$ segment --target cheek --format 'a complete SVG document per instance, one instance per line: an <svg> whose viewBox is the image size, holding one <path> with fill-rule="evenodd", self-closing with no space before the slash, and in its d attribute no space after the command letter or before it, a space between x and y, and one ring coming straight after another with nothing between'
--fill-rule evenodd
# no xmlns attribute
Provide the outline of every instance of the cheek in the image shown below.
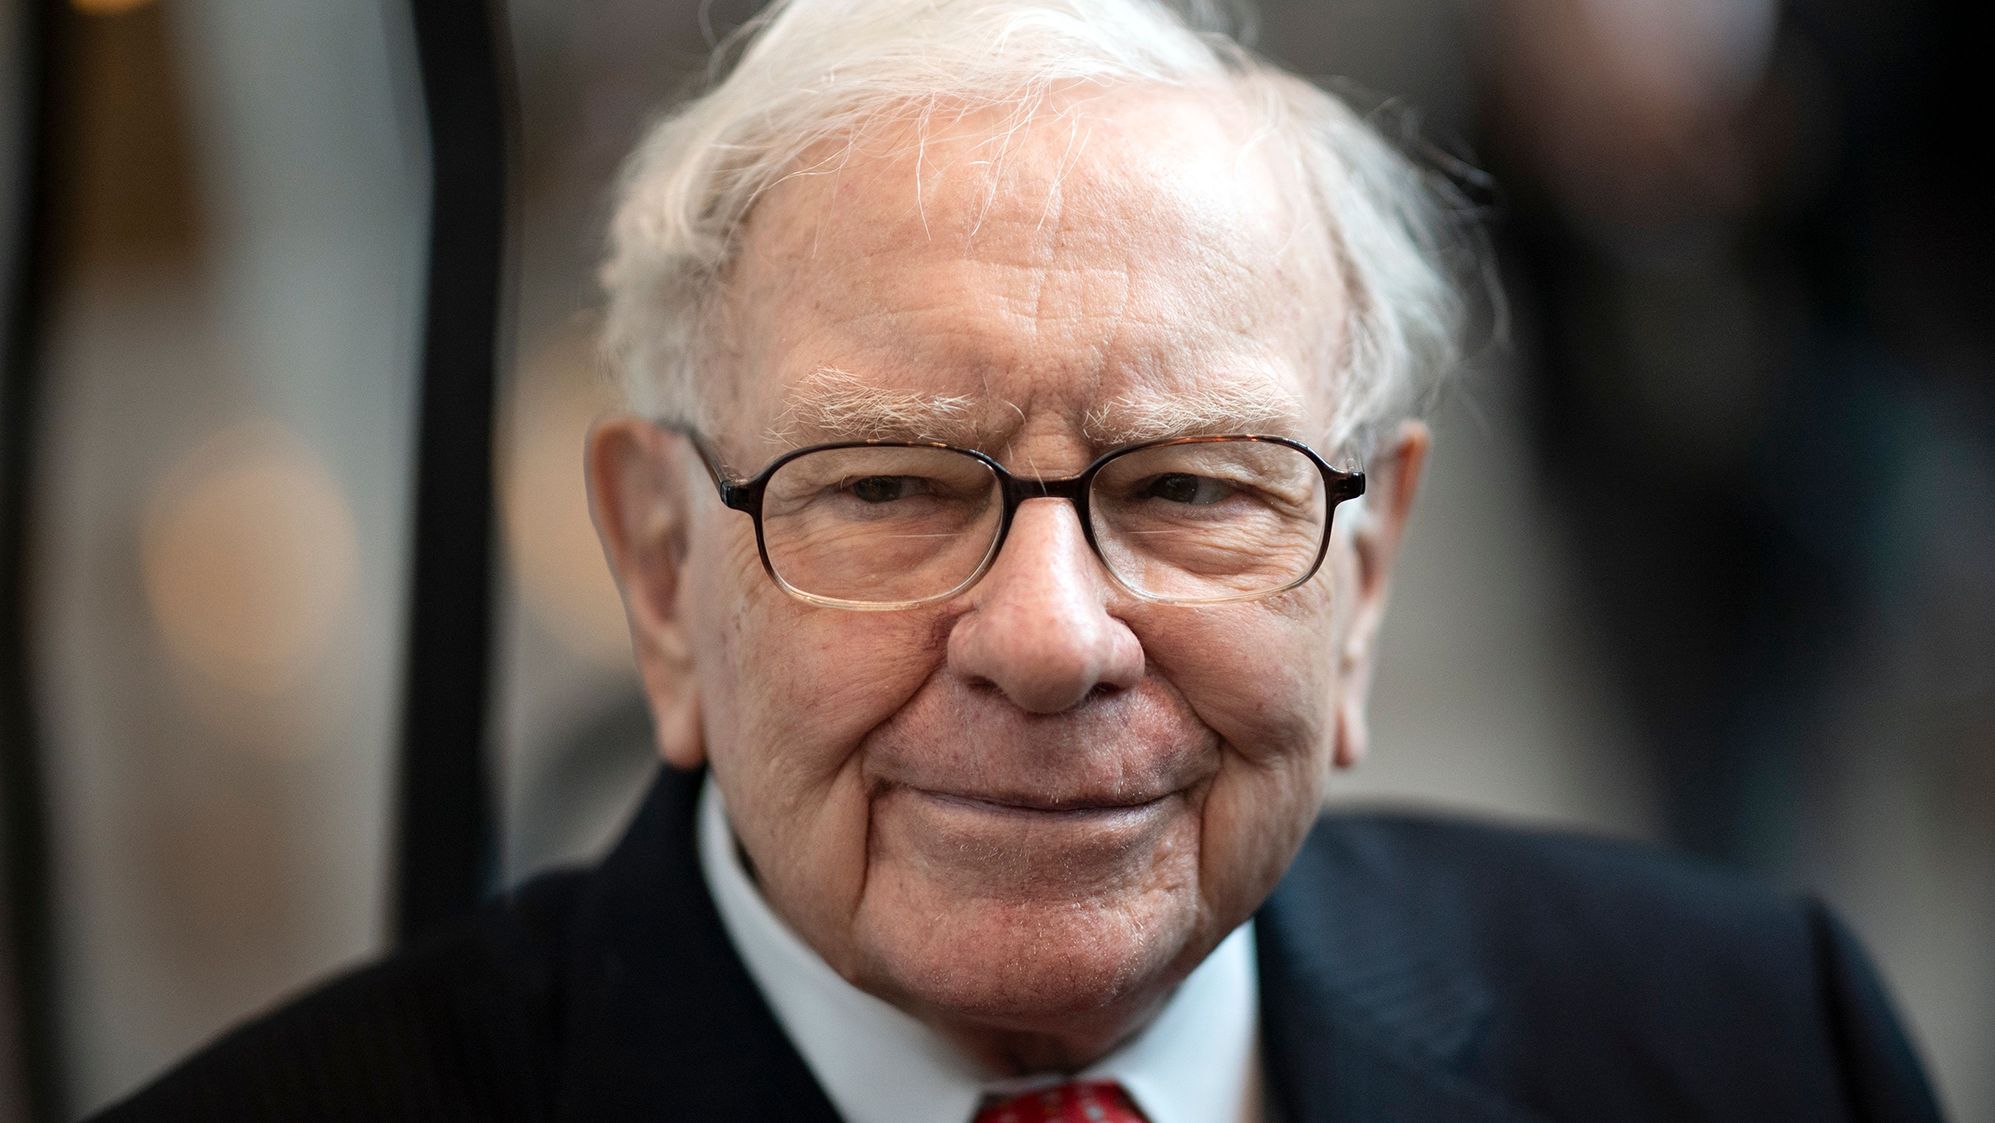
<svg viewBox="0 0 1995 1123"><path fill-rule="evenodd" d="M763 572L748 519L739 526L714 526L692 558L696 654L709 756L718 778L735 790L754 791L774 816L795 816L832 797L839 777L856 767L855 753L867 734L897 711L937 667L941 655L930 625L919 613L861 613L815 607L789 597ZM760 814L758 809L739 809L737 819Z"/></svg>
<svg viewBox="0 0 1995 1123"><path fill-rule="evenodd" d="M860 613L815 607L789 597L763 572L747 519L740 528L716 526L690 559L697 659L708 760L728 804L729 816L772 905L833 964L850 960L846 922L862 894L869 825L860 749L871 732L901 709L941 661L932 623L918 613Z"/></svg>
<svg viewBox="0 0 1995 1123"><path fill-rule="evenodd" d="M812 606L786 595L763 571L747 519L708 538L716 544L693 559L699 578L694 581L702 697L718 712L708 715L709 752L717 757L770 754L782 745L781 758L795 770L820 773L837 770L865 733L895 712L939 664L941 647L932 638L933 626L920 613L861 613Z"/></svg>
<svg viewBox="0 0 1995 1123"><path fill-rule="evenodd" d="M1268 601L1194 610L1173 610L1180 615L1161 617L1146 633L1146 648L1153 668L1174 684L1202 721L1220 735L1233 754L1256 766L1285 770L1306 767L1312 759L1327 761L1336 681L1335 622L1328 597L1317 591L1326 581Z"/></svg>
<svg viewBox="0 0 1995 1123"><path fill-rule="evenodd" d="M1319 811L1329 774L1333 745L1337 623L1325 579L1284 597L1246 605L1206 609L1162 620L1150 630L1152 662L1223 742L1222 756L1200 809L1200 884L1205 906L1222 924L1237 923L1256 908L1281 875Z"/></svg>

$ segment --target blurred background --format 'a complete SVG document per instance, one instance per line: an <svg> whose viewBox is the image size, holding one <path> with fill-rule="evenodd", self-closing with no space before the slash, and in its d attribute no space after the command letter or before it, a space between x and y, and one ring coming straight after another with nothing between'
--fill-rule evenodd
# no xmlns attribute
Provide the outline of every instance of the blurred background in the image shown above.
<svg viewBox="0 0 1995 1123"><path fill-rule="evenodd" d="M1438 450L1388 627L1372 761L1341 782L1337 800L1411 802L1656 840L1834 902L1874 952L1955 1117L1995 1120L1995 434L1986 203L1966 164L1985 122L1970 115L1964 6L1908 0L1295 0L1263 4L1262 48L1483 171L1510 302L1509 325L1437 418ZM396 0L27 0L0 8L0 194L23 219L0 230L10 362L39 372L39 403L6 399L4 458L34 514L20 551L26 617L0 672L27 679L0 778L12 887L0 979L0 1123L32 1118L27 1091L51 1057L68 1116L123 1094L225 1026L394 939L395 820L430 214L430 140L409 8ZM499 827L489 885L594 854L617 830L652 765L617 603L589 527L579 473L582 431L610 397L592 350L600 233L619 156L753 5L686 0L512 0L497 7L515 134L497 437L491 786Z"/></svg>

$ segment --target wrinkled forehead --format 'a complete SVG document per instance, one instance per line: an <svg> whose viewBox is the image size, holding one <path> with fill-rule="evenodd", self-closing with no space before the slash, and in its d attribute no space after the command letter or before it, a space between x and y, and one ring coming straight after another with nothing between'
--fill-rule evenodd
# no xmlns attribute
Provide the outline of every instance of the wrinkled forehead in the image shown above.
<svg viewBox="0 0 1995 1123"><path fill-rule="evenodd" d="M760 426L778 418L817 420L809 408L832 380L907 402L939 397L973 426L1017 423L1034 404L1113 426L1110 415L1171 401L1195 405L1195 428L1305 429L1321 409L1335 360L1343 306L1329 239L1291 163L1254 112L1225 95L1124 89L1060 94L1024 120L1015 109L991 109L909 122L819 147L757 205L729 287L735 409ZM892 434L803 432L797 438Z"/></svg>

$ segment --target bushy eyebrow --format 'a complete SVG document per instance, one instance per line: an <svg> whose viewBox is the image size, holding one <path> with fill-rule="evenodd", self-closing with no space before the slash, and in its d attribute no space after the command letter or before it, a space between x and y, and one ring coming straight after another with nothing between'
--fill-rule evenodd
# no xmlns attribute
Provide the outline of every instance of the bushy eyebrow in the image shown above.
<svg viewBox="0 0 1995 1123"><path fill-rule="evenodd" d="M1181 436L1241 434L1300 436L1306 426L1307 406L1294 391L1272 379L1256 374L1158 395L1121 395L1088 410L1083 419L1083 435L1098 448Z"/></svg>
<svg viewBox="0 0 1995 1123"><path fill-rule="evenodd" d="M785 445L842 440L929 440L969 447L989 447L1017 420L1013 413L971 396L930 394L873 385L845 371L827 367L812 371L791 387L784 410L765 432L773 443ZM1270 377L1255 373L1220 382L1150 395L1123 394L1087 409L1082 418L1082 436L1098 448L1183 436L1229 434L1300 435L1306 426L1307 408L1296 392Z"/></svg>
<svg viewBox="0 0 1995 1123"><path fill-rule="evenodd" d="M765 433L773 443L790 445L818 440L927 440L974 446L987 428L979 422L976 399L967 396L927 394L872 385L845 371L828 367L813 370L790 389L784 409Z"/></svg>

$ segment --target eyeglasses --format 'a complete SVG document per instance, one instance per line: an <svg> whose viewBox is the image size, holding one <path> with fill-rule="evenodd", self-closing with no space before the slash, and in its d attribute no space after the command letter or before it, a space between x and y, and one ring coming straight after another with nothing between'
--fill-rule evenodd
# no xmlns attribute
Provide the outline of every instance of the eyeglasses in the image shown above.
<svg viewBox="0 0 1995 1123"><path fill-rule="evenodd" d="M1074 477L1019 478L984 453L936 442L858 441L816 445L785 453L745 481L726 478L710 445L690 427L666 426L687 436L705 464L725 505L753 517L761 559L770 577L788 593L810 603L857 610L897 610L945 599L973 585L995 562L1022 501L1045 497L1074 503L1087 542L1116 584L1141 599L1183 605L1206 605L1264 598L1293 588L1312 578L1326 553L1335 506L1364 492L1364 474L1336 469L1301 442L1273 436L1194 436L1139 443L1106 451Z"/></svg>

